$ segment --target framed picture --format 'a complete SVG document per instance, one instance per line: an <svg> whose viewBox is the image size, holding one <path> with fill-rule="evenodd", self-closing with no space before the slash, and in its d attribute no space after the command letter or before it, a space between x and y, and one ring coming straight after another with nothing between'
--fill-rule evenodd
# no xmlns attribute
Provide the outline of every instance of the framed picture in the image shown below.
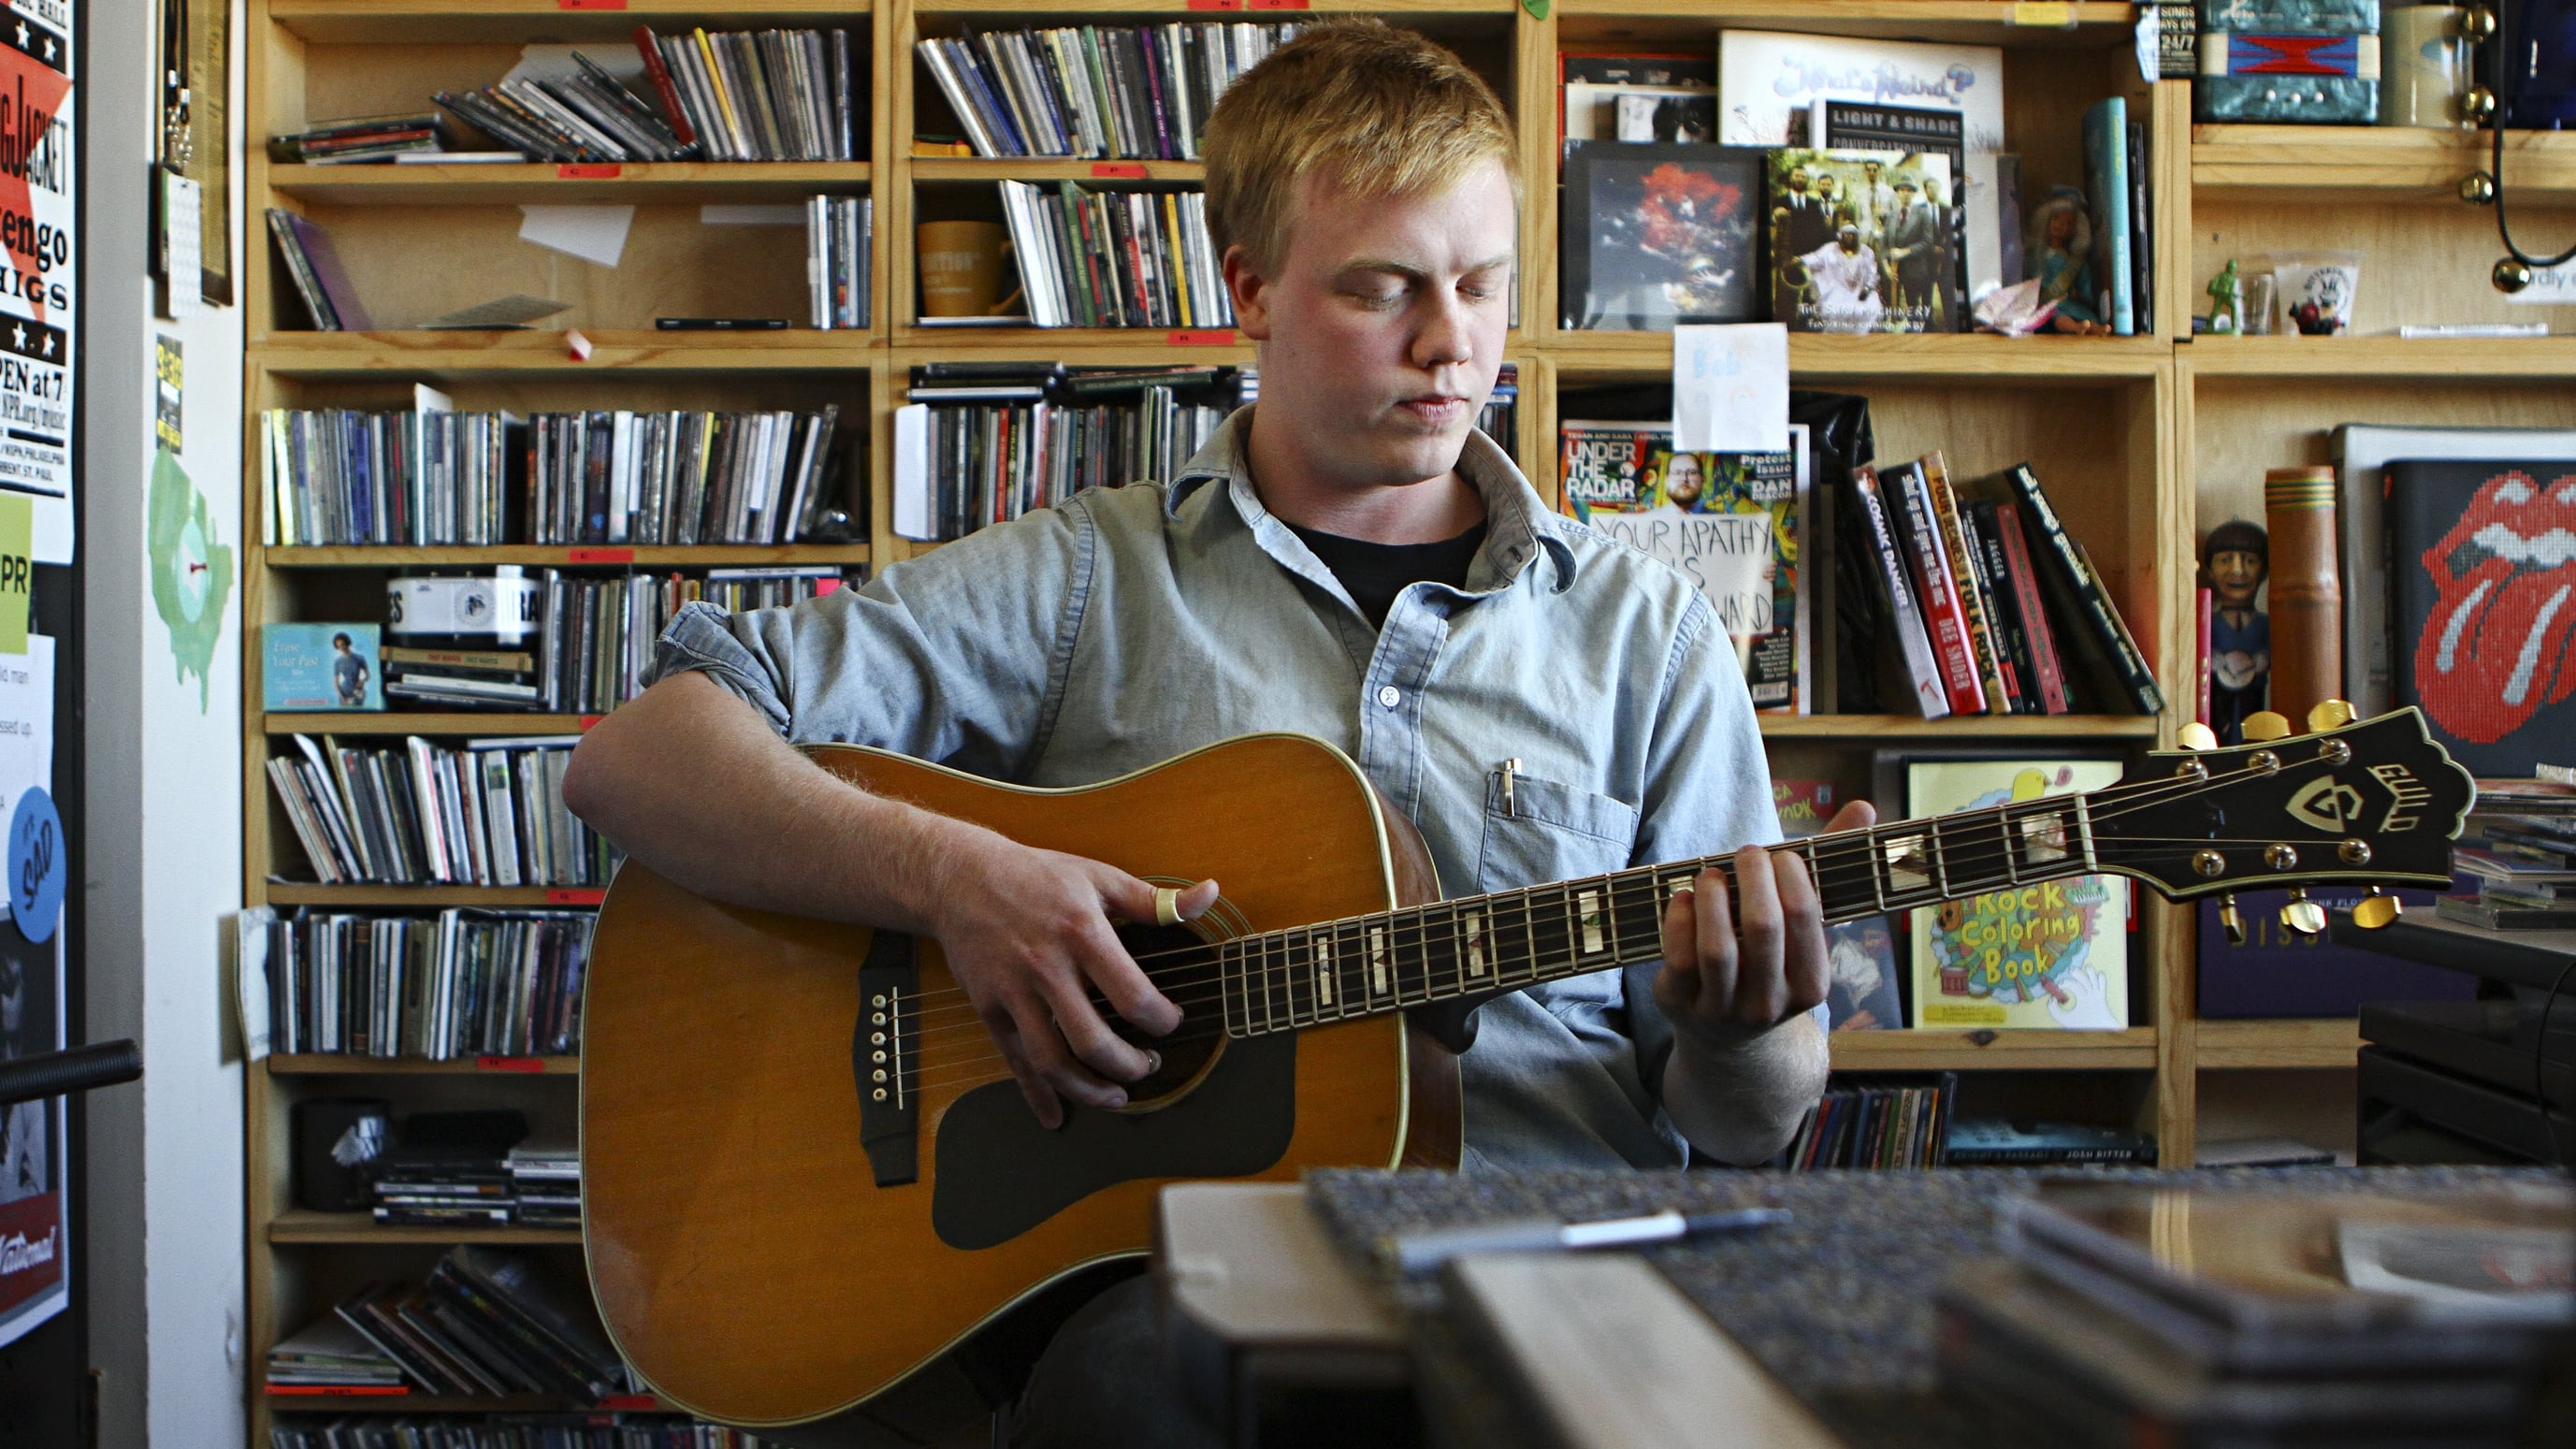
<svg viewBox="0 0 2576 1449"><path fill-rule="evenodd" d="M1764 277L1758 219L1764 184L1765 151L1697 144L1636 144L1599 141L1570 146L1564 173L1562 325L1570 329L1661 331L1678 325L1762 320Z"/></svg>

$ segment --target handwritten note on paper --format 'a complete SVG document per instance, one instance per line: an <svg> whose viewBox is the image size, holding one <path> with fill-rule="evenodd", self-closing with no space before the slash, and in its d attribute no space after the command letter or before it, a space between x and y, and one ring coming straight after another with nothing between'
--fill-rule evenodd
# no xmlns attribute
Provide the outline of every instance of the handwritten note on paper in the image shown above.
<svg viewBox="0 0 2576 1449"><path fill-rule="evenodd" d="M1785 325L1775 323L1680 327L1674 328L1674 448L1681 451L1776 453L1788 450L1788 343Z"/></svg>

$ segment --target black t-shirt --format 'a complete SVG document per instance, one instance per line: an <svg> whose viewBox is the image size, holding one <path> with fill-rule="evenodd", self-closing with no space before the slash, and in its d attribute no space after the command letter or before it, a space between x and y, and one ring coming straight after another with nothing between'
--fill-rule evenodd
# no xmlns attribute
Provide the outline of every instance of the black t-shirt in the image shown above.
<svg viewBox="0 0 2576 1449"><path fill-rule="evenodd" d="M1334 574L1373 627L1381 627L1396 595L1415 582L1431 581L1463 589L1470 566L1486 538L1487 526L1482 521L1452 539L1420 544L1385 544L1289 526Z"/></svg>

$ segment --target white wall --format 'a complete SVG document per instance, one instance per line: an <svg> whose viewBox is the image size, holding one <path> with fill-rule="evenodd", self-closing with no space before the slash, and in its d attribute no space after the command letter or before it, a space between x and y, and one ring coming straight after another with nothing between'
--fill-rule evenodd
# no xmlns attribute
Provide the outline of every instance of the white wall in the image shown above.
<svg viewBox="0 0 2576 1449"><path fill-rule="evenodd" d="M241 327L238 309L209 310L182 324L155 320L146 260L148 163L154 149L156 4L151 0L88 0L84 251L85 527L88 750L86 907L90 1038L137 1037L147 1061L142 1086L99 1093L90 1104L88 1258L93 1362L104 1370L100 1443L230 1449L244 1440L242 1077L219 946L240 898ZM178 677L167 630L152 602L145 544L145 494L154 455L152 341L156 333L181 340L186 373L181 464L212 507L214 542L233 551L235 577L212 673L204 683ZM231 144L239 155L240 67L235 61ZM236 226L236 275L265 256L245 253Z"/></svg>

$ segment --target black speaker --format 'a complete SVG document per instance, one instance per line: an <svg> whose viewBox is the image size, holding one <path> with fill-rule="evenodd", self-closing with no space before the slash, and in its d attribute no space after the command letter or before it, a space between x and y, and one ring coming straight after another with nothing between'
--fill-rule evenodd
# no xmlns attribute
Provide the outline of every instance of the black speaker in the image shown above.
<svg viewBox="0 0 2576 1449"><path fill-rule="evenodd" d="M334 1212L362 1210L371 1205L375 1163L390 1144L390 1104L381 1098L307 1098L292 1107L293 1167L293 1201L303 1209Z"/></svg>

